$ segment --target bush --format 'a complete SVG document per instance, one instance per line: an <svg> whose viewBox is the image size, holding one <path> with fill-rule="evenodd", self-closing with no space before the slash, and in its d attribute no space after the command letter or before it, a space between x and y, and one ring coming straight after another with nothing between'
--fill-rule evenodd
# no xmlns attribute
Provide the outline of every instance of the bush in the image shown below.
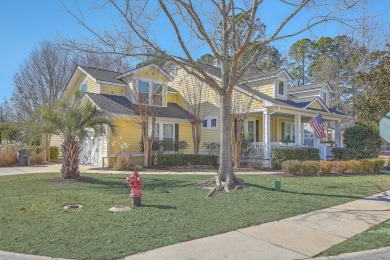
<svg viewBox="0 0 390 260"><path fill-rule="evenodd" d="M37 164L41 164L45 161L45 157L43 152L42 151L40 152L35 151L37 150L34 150L30 151L30 163Z"/></svg>
<svg viewBox="0 0 390 260"><path fill-rule="evenodd" d="M380 152L381 140L378 130L375 130L370 127L366 125L361 124L347 129L343 135L346 147L354 150L356 154L356 159L372 158L376 158Z"/></svg>
<svg viewBox="0 0 390 260"><path fill-rule="evenodd" d="M219 151L220 147L220 143L216 142L205 142L207 143L203 143L202 147L206 149L207 150L209 155L211 155L211 153Z"/></svg>
<svg viewBox="0 0 390 260"><path fill-rule="evenodd" d="M50 160L58 160L59 158L59 148L54 146L51 146L50 149Z"/></svg>
<svg viewBox="0 0 390 260"><path fill-rule="evenodd" d="M41 151L43 151L41 146L28 146L26 149L30 151L34 151L38 154L43 152Z"/></svg>
<svg viewBox="0 0 390 260"><path fill-rule="evenodd" d="M309 174L314 174L321 170L321 173L324 175L331 174L332 172L340 174L372 173L379 172L384 166L385 161L380 159L364 159L360 160L338 161L323 161L319 162L315 161L302 161L294 160L286 161L282 163L282 168L284 172L292 174L302 173Z"/></svg>
<svg viewBox="0 0 390 260"><path fill-rule="evenodd" d="M353 160L357 158L358 156L358 154L355 149L349 148L333 148L332 151L333 156L334 160L339 161Z"/></svg>
<svg viewBox="0 0 390 260"><path fill-rule="evenodd" d="M317 174L320 170L320 165L319 161L302 161L301 163L301 167L300 171L305 174L309 174L312 175Z"/></svg>
<svg viewBox="0 0 390 260"><path fill-rule="evenodd" d="M160 166L189 166L187 165L194 166L216 166L217 164L218 157L214 155L186 154L162 154L157 156L157 165Z"/></svg>
<svg viewBox="0 0 390 260"><path fill-rule="evenodd" d="M9 166L11 166L17 164L18 160L17 159L17 151L20 145L15 142L1 142L0 145L0 167Z"/></svg>
<svg viewBox="0 0 390 260"><path fill-rule="evenodd" d="M140 171L143 170L143 166L141 165L136 165L132 168L136 171Z"/></svg>
<svg viewBox="0 0 390 260"><path fill-rule="evenodd" d="M301 161L295 160L290 160L282 162L281 166L284 173L285 172L290 174L294 174L294 175L300 172L301 168Z"/></svg>
<svg viewBox="0 0 390 260"><path fill-rule="evenodd" d="M271 163L272 167L277 169L281 168L281 164L285 161L289 160L310 161L319 161L319 149L313 148L303 148L285 147L281 147L279 148L274 148L272 151L272 159Z"/></svg>
<svg viewBox="0 0 390 260"><path fill-rule="evenodd" d="M334 164L332 161L320 161L319 163L320 169L322 174L330 174L332 173L332 169Z"/></svg>

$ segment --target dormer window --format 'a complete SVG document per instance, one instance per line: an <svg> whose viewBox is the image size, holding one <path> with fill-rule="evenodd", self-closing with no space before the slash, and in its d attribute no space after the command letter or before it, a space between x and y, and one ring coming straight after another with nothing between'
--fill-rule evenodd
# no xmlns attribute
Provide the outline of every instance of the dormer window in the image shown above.
<svg viewBox="0 0 390 260"><path fill-rule="evenodd" d="M139 91L138 103L158 106L162 106L163 104L163 84L148 81L144 80L138 80L138 93Z"/></svg>
<svg viewBox="0 0 390 260"><path fill-rule="evenodd" d="M82 83L80 86L80 93L83 94L87 91L87 84L86 83Z"/></svg>
<svg viewBox="0 0 390 260"><path fill-rule="evenodd" d="M285 90L285 83L283 81L279 81L278 84L278 95L280 95L284 96Z"/></svg>

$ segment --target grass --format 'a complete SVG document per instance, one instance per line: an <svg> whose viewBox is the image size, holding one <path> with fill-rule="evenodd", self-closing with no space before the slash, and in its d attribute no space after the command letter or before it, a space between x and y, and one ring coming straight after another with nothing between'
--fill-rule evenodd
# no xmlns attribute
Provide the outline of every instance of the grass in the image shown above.
<svg viewBox="0 0 390 260"><path fill-rule="evenodd" d="M161 175L143 174L142 202L144 206L125 213L111 213L108 209L116 205L130 206L129 191L125 183L125 175L84 174L84 176L99 178L96 183L58 184L46 184L44 180L59 177L59 174L31 174L25 175L0 177L0 250L56 257L84 259L113 259L176 243L225 232L253 225L276 220L348 202L366 196L390 189L390 177L385 175L325 177L309 177L243 176L248 185L242 190L235 193L218 192L211 199L204 199L208 191L197 188L195 184L208 178L207 176L169 175ZM83 208L78 211L66 211L61 208L70 203L82 204ZM275 179L281 179L283 192L273 192Z"/></svg>
<svg viewBox="0 0 390 260"><path fill-rule="evenodd" d="M381 247L385 247L390 246L390 219L384 222L371 228L366 231L351 238L346 240L343 242L332 247L320 254L320 256L331 256L336 255L353 252L362 251L381 248Z"/></svg>

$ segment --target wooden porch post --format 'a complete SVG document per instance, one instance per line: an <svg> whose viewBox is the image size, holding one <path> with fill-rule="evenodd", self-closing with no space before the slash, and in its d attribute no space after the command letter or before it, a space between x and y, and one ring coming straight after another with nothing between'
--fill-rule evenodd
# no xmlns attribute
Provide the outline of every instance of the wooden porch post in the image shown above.
<svg viewBox="0 0 390 260"><path fill-rule="evenodd" d="M270 158L270 141L271 137L270 126L270 112L268 108L266 108L266 109L263 113L263 124L264 150L264 158L265 160L269 160Z"/></svg>
<svg viewBox="0 0 390 260"><path fill-rule="evenodd" d="M340 122L339 120L335 120L335 143L337 147L341 147L342 143L341 142L341 131Z"/></svg>
<svg viewBox="0 0 390 260"><path fill-rule="evenodd" d="M301 115L299 114L295 114L295 118L294 116L295 122L295 144L297 145L301 145L302 143L302 132Z"/></svg>

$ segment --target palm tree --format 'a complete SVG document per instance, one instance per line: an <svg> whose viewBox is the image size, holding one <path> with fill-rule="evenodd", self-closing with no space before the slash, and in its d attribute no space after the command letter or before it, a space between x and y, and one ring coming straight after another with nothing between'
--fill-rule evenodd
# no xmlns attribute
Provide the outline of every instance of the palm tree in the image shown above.
<svg viewBox="0 0 390 260"><path fill-rule="evenodd" d="M54 109L47 107L42 107L40 111L45 123L45 132L57 135L63 139L63 143L60 147L62 154L62 164L61 173L63 178L75 178L79 177L79 165L78 167L80 148L80 141L88 136L88 129L93 129L96 135L103 133L105 124L110 127L111 131L115 133L115 127L110 116L102 111L98 110L91 102L81 102L82 97L78 91L72 98L62 100L57 103Z"/></svg>

